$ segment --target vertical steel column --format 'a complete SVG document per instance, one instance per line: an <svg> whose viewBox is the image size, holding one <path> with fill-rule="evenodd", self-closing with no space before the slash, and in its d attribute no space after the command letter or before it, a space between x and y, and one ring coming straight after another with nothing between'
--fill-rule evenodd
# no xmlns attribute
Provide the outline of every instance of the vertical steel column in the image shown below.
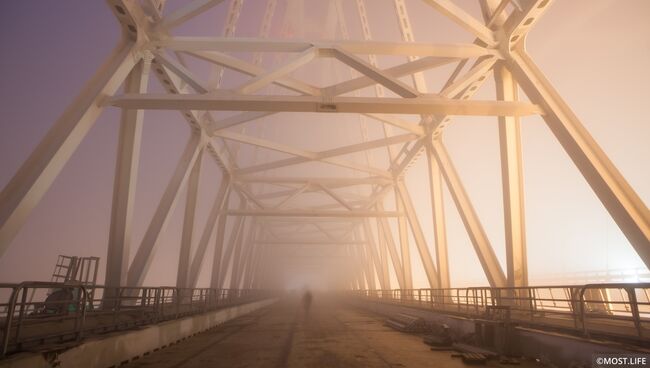
<svg viewBox="0 0 650 368"><path fill-rule="evenodd" d="M0 257L7 250L12 240L26 221L28 216L46 192L93 125L97 118L103 110L103 99L114 94L127 76L140 59L133 51L134 45L131 41L123 41L113 52L88 83L71 105L67 108L5 187L0 194Z"/></svg>
<svg viewBox="0 0 650 368"><path fill-rule="evenodd" d="M367 285L370 290L376 290L374 270L373 264L369 256L368 257L364 251L364 246L355 247L359 258L362 262ZM354 228L354 238L356 242L363 242L362 238L358 229L359 228Z"/></svg>
<svg viewBox="0 0 650 368"><path fill-rule="evenodd" d="M256 231L256 227L257 227L255 218L253 216L247 233L242 228L242 231L246 234L242 235L243 241L238 249L235 249L235 253L233 263L233 268L231 282L231 289L238 289L241 282L243 278L245 263L249 255L250 249L252 246L251 242L254 241L254 236L253 236Z"/></svg>
<svg viewBox="0 0 650 368"><path fill-rule="evenodd" d="M377 245L371 230L369 222L366 217L363 221L363 227L365 238L365 243L366 249L368 256L376 271L380 285L383 290L389 289L388 285L386 282L386 276L383 271L382 262L380 258L377 253Z"/></svg>
<svg viewBox="0 0 650 368"><path fill-rule="evenodd" d="M499 131L504 213L507 266L507 286L512 287L523 287L528 285L525 225L524 196L520 128L520 118L512 116L505 117L499 117ZM503 64L499 63L495 67L494 73L497 95L497 99L503 101L518 101L518 87L510 72Z"/></svg>
<svg viewBox="0 0 650 368"><path fill-rule="evenodd" d="M393 237L390 227L386 218L377 218L377 225L380 229L389 251L390 256L395 274L400 288L405 289L404 276L401 263ZM376 209L379 211L384 211L383 206L379 202Z"/></svg>
<svg viewBox="0 0 650 368"><path fill-rule="evenodd" d="M399 180L396 185L396 186L409 222L410 226L421 260L431 288L439 288L438 279L438 275L436 270L428 247L418 219L409 194L404 182Z"/></svg>
<svg viewBox="0 0 650 368"><path fill-rule="evenodd" d="M219 269L221 265L222 254L224 246L224 242L227 220L228 218L227 211L229 207L229 202L232 191L228 191L218 222L217 229L211 274L210 288L216 289L220 288L219 277Z"/></svg>
<svg viewBox="0 0 650 368"><path fill-rule="evenodd" d="M465 190L459 177L442 143L437 139L433 141L433 152L437 162L442 171L448 187L471 241L477 255L488 280L492 287L505 287L506 283L506 278L491 245Z"/></svg>
<svg viewBox="0 0 650 368"><path fill-rule="evenodd" d="M400 215L398 218L398 227L402 264L402 268L404 284L403 288L408 289L412 289L413 287L411 263L410 250L410 246L408 241L407 222L404 215ZM404 206L400 198L397 187L395 187L395 194L396 210L400 213L404 213Z"/></svg>
<svg viewBox="0 0 650 368"><path fill-rule="evenodd" d="M553 133L582 174L612 217L646 265L650 268L650 211L591 136L529 56L522 50L514 50L506 58L508 68L532 102L541 106L544 111L543 118Z"/></svg>
<svg viewBox="0 0 650 368"><path fill-rule="evenodd" d="M210 213L209 213L204 230L200 239L192 261L189 273L189 284L191 288L196 288L200 271L203 264L208 244L214 230L215 225L219 222L217 233L217 241L218 243L221 235L222 239L225 228L226 216L224 213L228 208L228 199L230 191L230 177L224 173L216 198Z"/></svg>
<svg viewBox="0 0 650 368"><path fill-rule="evenodd" d="M450 279L446 230L446 226L443 199L442 174L433 154L431 138L427 137L426 147L428 166L433 226L434 237L435 241L436 259L440 288L451 288Z"/></svg>
<svg viewBox="0 0 650 368"><path fill-rule="evenodd" d="M180 288L185 288L189 287L189 272L194 223L201 167L202 163L202 150L195 162L190 174L188 184L186 198L186 202L180 248L176 287Z"/></svg>
<svg viewBox="0 0 650 368"><path fill-rule="evenodd" d="M250 242L248 254L245 261L245 272L243 272L243 288L250 288L253 275L253 268L255 267L255 263L259 246L258 242L259 236L261 232L261 225L257 225L254 231L255 231L252 238Z"/></svg>
<svg viewBox="0 0 650 368"><path fill-rule="evenodd" d="M106 266L105 287L117 287L126 286L127 280L131 233L139 160L144 110L128 110L122 111L118 143L115 176L114 180L113 195ZM131 71L125 82L124 89L126 93L146 93L148 83L150 64L149 60L141 60Z"/></svg>
<svg viewBox="0 0 650 368"><path fill-rule="evenodd" d="M387 243L384 238L381 237L381 229L377 225L377 245L379 248L379 257L381 262L381 266L382 274L384 278L384 285L385 285L384 289L389 290L391 289L390 275L389 270L388 258L387 247Z"/></svg>
<svg viewBox="0 0 650 368"><path fill-rule="evenodd" d="M225 244L221 252L220 263L216 263L212 266L217 268L217 283L215 288L222 288L225 283L225 279L229 266L232 252L240 236L241 230L244 224L245 217L239 216L235 219L234 227L231 230L230 236L227 244ZM239 208L244 209L245 207L245 203L241 198ZM213 267L213 276L216 270Z"/></svg>
<svg viewBox="0 0 650 368"><path fill-rule="evenodd" d="M200 133L193 132L180 159L161 199L128 272L128 286L140 286L143 282L152 260L156 247L172 213L178 199L178 194L188 178L190 170L199 156L199 152L203 149L203 141Z"/></svg>

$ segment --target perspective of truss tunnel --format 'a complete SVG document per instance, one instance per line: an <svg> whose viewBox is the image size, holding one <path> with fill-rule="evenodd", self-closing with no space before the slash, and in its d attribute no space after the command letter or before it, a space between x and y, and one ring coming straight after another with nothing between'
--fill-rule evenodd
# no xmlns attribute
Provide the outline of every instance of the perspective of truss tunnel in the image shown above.
<svg viewBox="0 0 650 368"><path fill-rule="evenodd" d="M264 264L279 251L317 260L332 256L340 267L353 267L352 278L340 282L347 289L413 289L412 251L420 261L430 288L450 288L443 190L447 187L491 287L528 285L520 128L521 116L540 115L646 265L650 267L650 214L644 204L525 51L526 36L550 5L551 0L481 0L482 20L474 16L450 0L424 0L432 12L439 12L476 38L472 43L421 44L413 34L405 0L393 0L402 40L397 42L374 41L371 33L382 25L370 24L367 12L375 0L331 0L325 26L341 37L329 40L292 38L290 26L281 30L284 38L268 39L273 22L278 22L277 0L258 1L264 11L257 38L235 37L235 26L248 15L241 11L243 0L191 0L169 11L164 0L108 0L109 5L122 27L123 37L119 45L43 139L2 192L0 203L0 257L8 248L12 240L104 109L122 108L106 270L105 286L141 286L179 198L187 187L176 287L196 287L201 267L211 269L210 288L264 288L273 277ZM498 119L507 266L503 270L441 138L454 116L491 116ZM130 243L144 110L172 110L188 123L192 132L139 247ZM293 134L323 135L323 140L337 138L327 134L328 122L343 118L358 127L358 134L339 137L336 148L311 150L269 138L283 133L269 118L303 120L310 128ZM423 223L418 217L403 177L417 159L427 161L433 223ZM180 36L174 30L215 7L227 12L222 36ZM223 172L216 198L201 198L198 194L202 160L214 160ZM196 234L194 220L198 200L212 203L205 227ZM303 70L330 66L335 62L344 73L329 73L323 86ZM363 39L351 39L343 6L355 9ZM489 78L494 80L496 100L476 100L472 98ZM222 88L224 74L236 74L241 82L232 88ZM168 93L148 93L149 78L156 78ZM197 60L210 67L208 77L193 68ZM379 57L400 61L388 68L380 68ZM422 229L433 228L434 242L428 243ZM424 72L439 77L435 90ZM287 0L286 9L298 6L301 1ZM447 66L451 73L443 76L435 70ZM209 248L214 247L214 259L205 260ZM231 227L229 239L225 239L227 218ZM130 248L138 250L129 265Z"/></svg>

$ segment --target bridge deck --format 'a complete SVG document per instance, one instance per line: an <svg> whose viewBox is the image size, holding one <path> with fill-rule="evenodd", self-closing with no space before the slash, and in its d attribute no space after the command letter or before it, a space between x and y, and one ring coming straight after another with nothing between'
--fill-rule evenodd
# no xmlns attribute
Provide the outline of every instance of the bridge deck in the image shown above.
<svg viewBox="0 0 650 368"><path fill-rule="evenodd" d="M124 367L265 367L466 367L459 358L452 358L450 352L433 352L423 343L420 336L401 333L383 326L383 318L339 304L334 300L317 297L308 315L303 311L297 298L284 299L268 308L231 321L219 327L134 361Z"/></svg>

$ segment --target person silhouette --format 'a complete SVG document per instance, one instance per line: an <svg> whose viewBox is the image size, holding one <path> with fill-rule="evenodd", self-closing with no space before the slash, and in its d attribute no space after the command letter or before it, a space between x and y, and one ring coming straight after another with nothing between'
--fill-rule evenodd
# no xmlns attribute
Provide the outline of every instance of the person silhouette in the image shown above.
<svg viewBox="0 0 650 368"><path fill-rule="evenodd" d="M308 314L310 309L313 297L310 291L308 289L303 295L302 300L303 308L306 314Z"/></svg>

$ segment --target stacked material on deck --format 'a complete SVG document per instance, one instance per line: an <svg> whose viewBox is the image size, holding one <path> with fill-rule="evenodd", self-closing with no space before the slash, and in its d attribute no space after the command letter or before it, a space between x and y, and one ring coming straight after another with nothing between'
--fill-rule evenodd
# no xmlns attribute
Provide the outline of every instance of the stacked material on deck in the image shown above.
<svg viewBox="0 0 650 368"><path fill-rule="evenodd" d="M439 324L435 323L430 326L430 333L426 335L423 339L424 343L431 346L431 350L451 350L452 341L449 330L450 330L449 326L445 324Z"/></svg>
<svg viewBox="0 0 650 368"><path fill-rule="evenodd" d="M428 327L426 323L422 318L404 313L400 313L394 316L393 316L386 321L385 325L399 331L411 333L424 332L428 331Z"/></svg>
<svg viewBox="0 0 650 368"><path fill-rule="evenodd" d="M489 358L497 357L499 355L492 351L486 349L471 345L463 343L454 343L452 347L455 350L461 353L471 353L480 354L485 356Z"/></svg>
<svg viewBox="0 0 650 368"><path fill-rule="evenodd" d="M461 356L462 361L466 364L485 364L487 360L487 358L485 355L477 353L462 353Z"/></svg>
<svg viewBox="0 0 650 368"><path fill-rule="evenodd" d="M489 350L474 346L462 343L454 343L451 347L459 353L455 354L452 354L452 357L460 357L465 364L482 365L486 363L488 359L492 358L497 357L497 354Z"/></svg>

